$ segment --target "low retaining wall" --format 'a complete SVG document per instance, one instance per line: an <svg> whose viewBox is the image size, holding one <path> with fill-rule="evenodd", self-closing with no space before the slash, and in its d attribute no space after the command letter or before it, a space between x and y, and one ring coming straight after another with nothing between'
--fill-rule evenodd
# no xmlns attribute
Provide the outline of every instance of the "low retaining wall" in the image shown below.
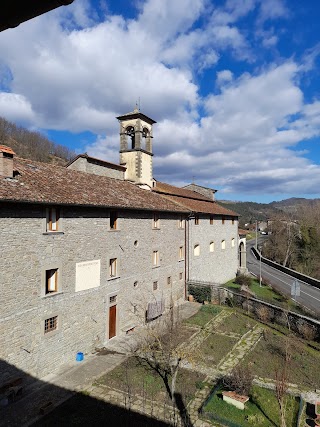
<svg viewBox="0 0 320 427"><path fill-rule="evenodd" d="M202 284L194 282L188 282L188 291L197 301L197 295L201 296L199 302L209 301L215 304L233 306L238 307L253 315L262 322L269 323L275 323L287 327L289 326L291 330L308 340L320 341L320 321L310 317L295 312L289 311L283 308L259 299L218 286L214 284Z"/></svg>

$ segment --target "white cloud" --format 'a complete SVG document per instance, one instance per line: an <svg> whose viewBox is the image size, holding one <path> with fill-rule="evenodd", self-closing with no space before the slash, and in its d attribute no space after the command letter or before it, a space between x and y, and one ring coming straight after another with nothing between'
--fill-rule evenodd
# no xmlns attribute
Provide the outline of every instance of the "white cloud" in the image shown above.
<svg viewBox="0 0 320 427"><path fill-rule="evenodd" d="M299 78L313 67L319 50L318 46L307 52L302 64L289 60L267 65L239 74L225 58L241 62L241 70L245 63L257 61L253 45L257 39L261 40L261 56L268 48L268 54L273 51L281 36L274 28L264 29L265 22L289 16L287 8L281 0L228 0L219 8L205 0L149 0L140 3L138 18L129 20L121 16L113 16L105 10L98 15L86 0L78 0L69 8L62 8L25 23L16 29L2 33L0 40L0 81L4 91L0 95L0 115L33 127L79 132L89 130L97 134L96 141L85 148L89 154L118 163L119 134L116 116L130 111L140 97L142 111L159 122L154 129L154 161L156 178L181 184L186 183L194 177L204 185L221 188L223 192L278 193L318 192L320 181L319 167L304 157L305 151L292 151L300 141L320 135L320 101L305 102ZM245 17L251 14L250 19L259 24L250 31L255 40L249 38L249 30L242 25ZM201 72L210 76L205 99L201 97ZM101 22L101 13L105 15Z"/></svg>

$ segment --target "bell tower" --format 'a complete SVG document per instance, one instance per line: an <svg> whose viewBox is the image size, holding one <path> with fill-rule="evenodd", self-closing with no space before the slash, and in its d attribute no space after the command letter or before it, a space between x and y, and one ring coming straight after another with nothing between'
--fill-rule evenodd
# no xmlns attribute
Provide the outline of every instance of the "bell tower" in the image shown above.
<svg viewBox="0 0 320 427"><path fill-rule="evenodd" d="M143 114L135 107L134 111L117 117L120 125L120 164L126 166L125 179L129 180L146 188L151 188L153 180L153 170L152 159L153 155L152 150L152 141L153 137L152 130L152 125L157 122Z"/></svg>

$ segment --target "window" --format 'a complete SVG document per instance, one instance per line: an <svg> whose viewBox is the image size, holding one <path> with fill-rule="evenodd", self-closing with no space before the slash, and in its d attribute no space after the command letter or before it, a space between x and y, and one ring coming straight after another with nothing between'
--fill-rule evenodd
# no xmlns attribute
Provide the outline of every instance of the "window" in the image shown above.
<svg viewBox="0 0 320 427"><path fill-rule="evenodd" d="M234 225L234 218L232 218L232 225Z"/></svg>
<svg viewBox="0 0 320 427"><path fill-rule="evenodd" d="M184 253L183 246L180 246L179 249L179 260L183 260L184 258Z"/></svg>
<svg viewBox="0 0 320 427"><path fill-rule="evenodd" d="M180 217L178 223L178 227L181 229L185 228L184 227L184 220L183 215L180 215Z"/></svg>
<svg viewBox="0 0 320 427"><path fill-rule="evenodd" d="M200 254L200 245L198 244L197 243L194 247L194 256L199 256Z"/></svg>
<svg viewBox="0 0 320 427"><path fill-rule="evenodd" d="M54 293L58 291L58 269L48 269L50 270L46 270L45 288L45 292L46 296L48 294Z"/></svg>
<svg viewBox="0 0 320 427"><path fill-rule="evenodd" d="M52 331L56 330L58 325L58 316L55 316L47 319L45 319L44 326L44 332L45 334Z"/></svg>
<svg viewBox="0 0 320 427"><path fill-rule="evenodd" d="M167 278L167 285L171 285L171 276L170 276L168 277Z"/></svg>
<svg viewBox="0 0 320 427"><path fill-rule="evenodd" d="M135 281L133 285L134 288L137 288L138 286L138 281Z"/></svg>
<svg viewBox="0 0 320 427"><path fill-rule="evenodd" d="M117 259L115 258L111 259L110 258L109 267L109 273L110 277L116 277L117 275Z"/></svg>
<svg viewBox="0 0 320 427"><path fill-rule="evenodd" d="M213 225L214 221L214 219L213 215L210 215L210 225Z"/></svg>
<svg viewBox="0 0 320 427"><path fill-rule="evenodd" d="M157 251L153 251L153 257L152 262L154 267L159 266L159 252Z"/></svg>
<svg viewBox="0 0 320 427"><path fill-rule="evenodd" d="M199 215L196 214L195 217L195 225L199 225Z"/></svg>
<svg viewBox="0 0 320 427"><path fill-rule="evenodd" d="M183 274L181 271L179 274L179 280L182 280L183 276Z"/></svg>
<svg viewBox="0 0 320 427"><path fill-rule="evenodd" d="M109 304L113 304L117 302L117 295L112 295L114 296L109 297Z"/></svg>
<svg viewBox="0 0 320 427"><path fill-rule="evenodd" d="M214 252L214 242L210 242L210 252Z"/></svg>
<svg viewBox="0 0 320 427"><path fill-rule="evenodd" d="M117 230L117 226L118 214L116 211L111 211L110 214L110 229L113 230Z"/></svg>
<svg viewBox="0 0 320 427"><path fill-rule="evenodd" d="M158 288L158 283L159 282L155 281L153 283L153 291L157 290Z"/></svg>
<svg viewBox="0 0 320 427"><path fill-rule="evenodd" d="M154 213L153 216L153 220L152 227L155 229L159 229L160 227L160 222L159 215L158 213Z"/></svg>
<svg viewBox="0 0 320 427"><path fill-rule="evenodd" d="M47 211L47 218L46 231L48 232L52 232L59 231L59 227L60 211L58 208L48 208Z"/></svg>
<svg viewBox="0 0 320 427"><path fill-rule="evenodd" d="M222 224L225 224L225 218L226 217L222 216Z"/></svg>
<svg viewBox="0 0 320 427"><path fill-rule="evenodd" d="M226 246L225 245L225 240L222 240L221 243L221 249L224 250Z"/></svg>
<svg viewBox="0 0 320 427"><path fill-rule="evenodd" d="M231 246L234 247L235 245L235 240L233 237L231 241Z"/></svg>

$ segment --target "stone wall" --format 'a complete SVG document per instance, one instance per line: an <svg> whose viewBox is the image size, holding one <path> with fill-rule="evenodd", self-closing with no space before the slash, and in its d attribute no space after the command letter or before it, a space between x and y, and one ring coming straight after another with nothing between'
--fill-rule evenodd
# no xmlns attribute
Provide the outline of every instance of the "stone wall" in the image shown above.
<svg viewBox="0 0 320 427"><path fill-rule="evenodd" d="M88 158L82 157L78 157L74 162L67 167L69 169L75 170L92 174L123 180L124 178L124 170L113 166L112 164L108 165L108 164L99 163L99 160Z"/></svg>
<svg viewBox="0 0 320 427"><path fill-rule="evenodd" d="M109 302L111 297L117 295L117 335L125 334L127 330L144 321L148 303L164 298L166 307L170 306L171 296L176 304L184 299L184 261L179 259L179 246L184 245L184 230L178 228L178 217L173 214L160 214L160 229L152 229L152 212L120 211L116 230L110 230L109 210L105 209L95 209L68 207L62 208L59 232L45 232L46 214L44 207L18 204L2 204L0 212L1 268L0 293L2 301L0 319L0 358L30 374L39 377L55 372L60 366L74 361L78 351L89 353L96 347L104 345L108 340ZM100 285L86 290L75 292L76 263L100 260ZM45 270L59 268L59 292L44 296ZM44 334L44 320L58 315L58 329ZM109 258L117 258L119 271L115 278L109 278ZM152 266L152 253L156 250L160 253L160 264L157 268ZM158 281L158 289L154 291L153 284Z"/></svg>
<svg viewBox="0 0 320 427"><path fill-rule="evenodd" d="M195 225L195 221L192 217L188 222L189 225L187 229L190 243L188 252L189 268L188 280L192 281L197 280L219 284L223 284L229 280L233 279L236 275L238 267L238 222L235 218L233 225L231 219L226 218L223 225L221 216L214 216L213 224L210 224L210 216L204 214L199 216L199 225ZM200 256L194 256L194 245L200 244ZM214 250L210 252L210 243L214 244ZM225 250L221 246L223 239L225 242ZM232 246L232 239L234 239L234 246Z"/></svg>

